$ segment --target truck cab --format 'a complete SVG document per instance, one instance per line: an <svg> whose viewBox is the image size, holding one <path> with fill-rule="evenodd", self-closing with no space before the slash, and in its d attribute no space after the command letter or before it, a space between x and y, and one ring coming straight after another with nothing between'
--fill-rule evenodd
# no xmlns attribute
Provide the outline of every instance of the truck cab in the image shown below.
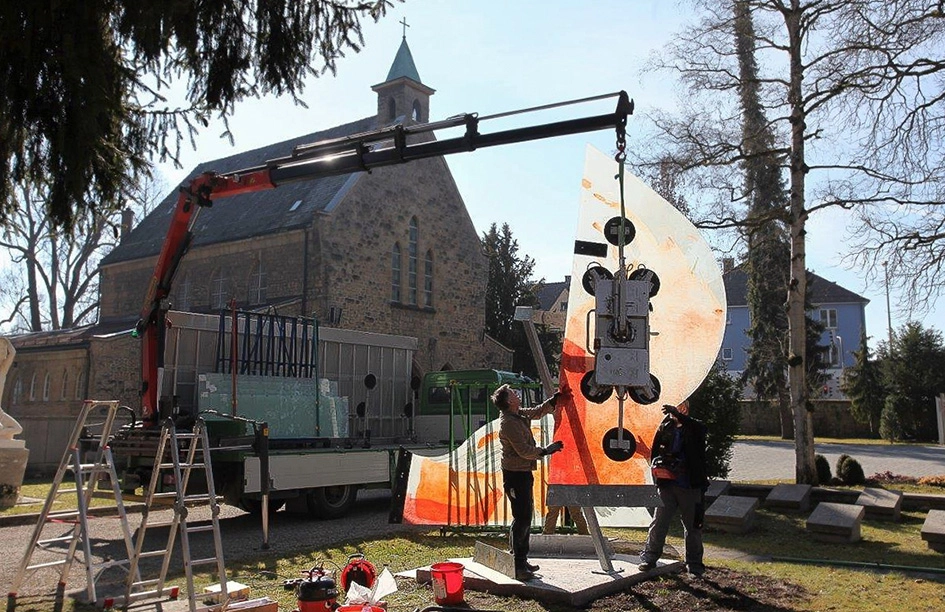
<svg viewBox="0 0 945 612"><path fill-rule="evenodd" d="M498 418L499 412L489 398L500 385L507 384L518 390L522 397L522 405L528 407L539 403L543 400L541 385L528 377L511 372L491 369L428 372L423 378L418 393L414 425L418 441L436 444L447 444L453 447L461 443L477 429L489 421Z"/></svg>

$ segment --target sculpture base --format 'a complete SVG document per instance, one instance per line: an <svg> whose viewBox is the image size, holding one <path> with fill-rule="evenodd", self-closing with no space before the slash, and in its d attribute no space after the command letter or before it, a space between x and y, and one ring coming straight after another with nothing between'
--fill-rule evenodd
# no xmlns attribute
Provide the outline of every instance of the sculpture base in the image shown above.
<svg viewBox="0 0 945 612"><path fill-rule="evenodd" d="M0 446L0 509L5 509L15 505L22 485L29 455L29 450L24 447L8 447Z"/></svg>

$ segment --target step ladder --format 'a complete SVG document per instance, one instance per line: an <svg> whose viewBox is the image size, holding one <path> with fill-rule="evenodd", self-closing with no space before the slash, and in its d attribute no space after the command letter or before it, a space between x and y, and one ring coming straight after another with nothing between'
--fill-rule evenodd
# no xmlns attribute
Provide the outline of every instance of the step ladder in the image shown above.
<svg viewBox="0 0 945 612"><path fill-rule="evenodd" d="M19 590L27 576L38 570L56 568L59 574L56 596L62 598L74 563L78 562L85 567L88 601L98 603L96 584L104 572L111 567L119 567L129 572L132 549L132 540L109 442L120 406L118 401L85 400L83 404L26 551L8 593L7 612L15 610ZM107 477L110 481L125 547L126 558L96 561L92 551L92 537L89 531L89 506L101 477ZM100 436L91 438L94 446L86 452L83 448L83 436L87 435L90 415L105 413ZM54 502L67 495L74 495L75 503L71 509L53 511ZM75 488L62 488L68 472L73 475ZM42 557L63 557L52 561L33 561L38 551ZM48 533L54 526L60 535L50 537ZM63 535L61 528L65 526L69 527ZM82 462L90 457L92 462Z"/></svg>
<svg viewBox="0 0 945 612"><path fill-rule="evenodd" d="M190 611L195 612L197 607L193 571L196 566L215 565L220 585L226 585L226 579L219 523L219 506L214 488L207 430L203 419L198 419L191 433L179 433L171 419L163 424L149 485L145 495L145 507L135 543L123 598L114 600L113 604L125 607L136 601L159 598L177 599L180 588L166 585L166 580L176 540L179 534L183 564L187 582ZM212 532L215 556L199 559L192 559L190 535L199 532ZM209 525L190 526L187 520L189 508L198 505L210 506L211 520ZM162 549L144 550L148 529L168 527L167 541ZM204 473L207 492L195 495L187 493L193 470ZM141 560L162 559L157 577L142 579ZM173 508L173 519L161 521L151 515L156 510L166 509L171 504ZM165 492L158 489L167 473L173 474L174 490Z"/></svg>

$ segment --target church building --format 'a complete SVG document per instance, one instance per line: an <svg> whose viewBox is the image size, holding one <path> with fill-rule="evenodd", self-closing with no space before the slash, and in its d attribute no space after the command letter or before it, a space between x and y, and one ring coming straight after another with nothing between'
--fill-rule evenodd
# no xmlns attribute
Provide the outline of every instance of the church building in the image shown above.
<svg viewBox="0 0 945 612"><path fill-rule="evenodd" d="M441 369L509 368L512 353L485 333L485 300L488 266L478 235L444 158L435 158L292 183L269 190L220 199L197 215L193 240L178 270L170 295L172 310L216 314L234 301L239 310L316 318L321 326L417 338L413 369L415 376ZM120 244L101 261L99 324L89 329L23 335L12 339L18 352L3 404L24 426L28 446L58 448L84 397L115 399L135 408L139 405L140 342L129 335L137 319L178 198L177 187L133 229L126 223ZM183 184L203 172L225 173L265 164L267 160L289 156L296 146L363 133L392 125L429 122L432 89L422 82L405 38L384 81L372 87L377 97L377 114L288 140L197 165ZM50 414L61 424L49 425Z"/></svg>

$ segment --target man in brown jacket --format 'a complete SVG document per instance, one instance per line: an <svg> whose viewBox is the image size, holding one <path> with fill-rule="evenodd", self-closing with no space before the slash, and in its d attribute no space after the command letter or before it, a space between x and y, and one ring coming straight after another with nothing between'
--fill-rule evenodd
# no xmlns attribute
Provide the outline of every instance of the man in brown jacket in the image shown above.
<svg viewBox="0 0 945 612"><path fill-rule="evenodd" d="M492 401L502 411L499 435L502 448L502 469L505 495L510 501L513 519L510 528L510 547L515 560L516 579L525 581L532 578L539 567L528 562L530 528L533 515L533 490L534 478L532 473L537 467L537 460L563 449L563 442L556 441L544 448L537 445L531 430L530 421L554 412L559 392L534 409L523 410L519 394L507 385L501 385L492 396Z"/></svg>

